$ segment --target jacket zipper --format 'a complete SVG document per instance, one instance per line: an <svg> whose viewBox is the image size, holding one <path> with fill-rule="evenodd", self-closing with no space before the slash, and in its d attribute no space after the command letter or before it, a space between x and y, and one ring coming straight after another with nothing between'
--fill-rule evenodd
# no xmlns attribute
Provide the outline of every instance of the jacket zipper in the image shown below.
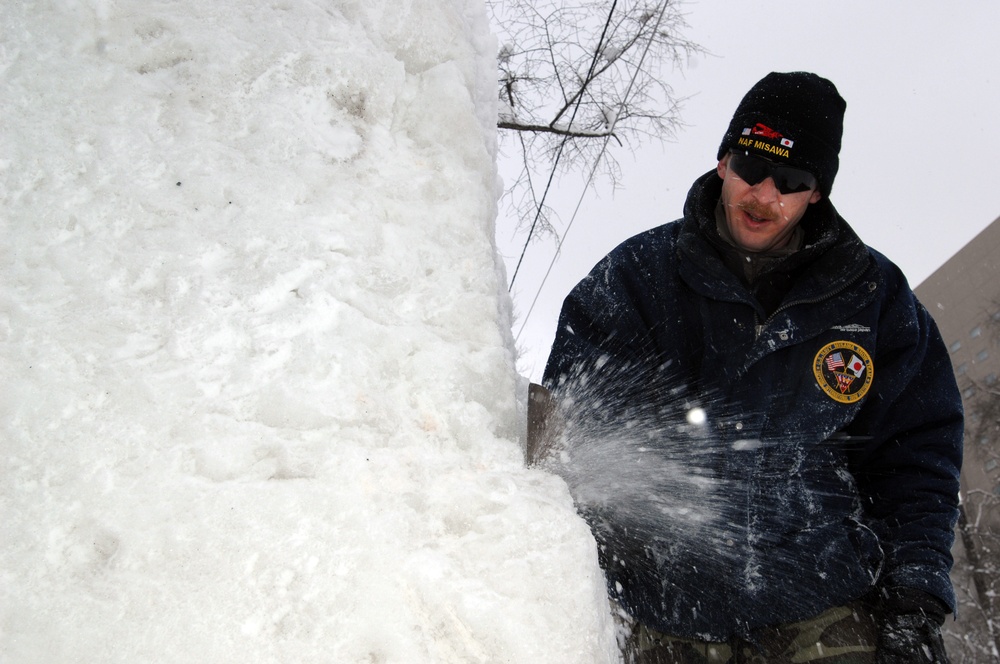
<svg viewBox="0 0 1000 664"><path fill-rule="evenodd" d="M837 296L856 284L870 267L866 264L852 279L836 290L818 297L809 299L798 300L786 303L780 306L764 321L755 326L755 340L760 337L765 327L780 313L789 308L803 304L817 304L826 300Z"/></svg>

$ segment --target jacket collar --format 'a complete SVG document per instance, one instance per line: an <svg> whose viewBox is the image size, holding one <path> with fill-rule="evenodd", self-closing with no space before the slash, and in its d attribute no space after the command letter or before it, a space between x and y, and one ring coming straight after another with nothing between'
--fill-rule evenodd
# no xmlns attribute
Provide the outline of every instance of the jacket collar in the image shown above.
<svg viewBox="0 0 1000 664"><path fill-rule="evenodd" d="M781 269L795 270L807 264L809 268L801 270L789 296L790 300L814 300L843 291L871 265L869 250L826 197L811 205L800 223L805 233L802 249L780 260ZM715 208L721 195L722 182L714 168L696 180L689 192L685 205L678 247L682 275L691 287L707 296L722 300L752 303L752 299L738 277L726 267L721 252L733 250L720 236L716 227Z"/></svg>

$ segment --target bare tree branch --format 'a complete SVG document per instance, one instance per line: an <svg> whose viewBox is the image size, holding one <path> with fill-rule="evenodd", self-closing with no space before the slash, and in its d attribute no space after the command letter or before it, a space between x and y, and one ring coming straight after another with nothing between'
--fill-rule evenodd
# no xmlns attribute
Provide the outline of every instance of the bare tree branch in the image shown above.
<svg viewBox="0 0 1000 664"><path fill-rule="evenodd" d="M971 579L970 587L955 584L965 627L950 629L949 653L954 664L970 664L985 661L996 661L1000 655L1000 625L996 625L996 617L1000 612L1000 497L995 490L964 488L958 531L968 559L956 561L956 571ZM966 407L966 463L983 464L976 471L995 477L1000 465L1000 387L995 376L984 380L975 380L964 374L961 379ZM1000 347L1000 319L984 311L990 343ZM1000 311L1000 303L994 302L993 311ZM964 473L974 470L968 467Z"/></svg>
<svg viewBox="0 0 1000 664"><path fill-rule="evenodd" d="M565 137L580 138L601 138L610 137L615 138L621 144L620 140L612 131L597 132L579 131L561 128L548 125L533 125L501 120L498 123L497 128L525 132L549 133Z"/></svg>
<svg viewBox="0 0 1000 664"><path fill-rule="evenodd" d="M504 198L523 228L531 226L526 243L538 236L540 230L551 231L537 223L546 213L543 194L524 195L517 190L532 183L525 173L544 174L537 182L551 184L551 176L594 171L617 187L621 172L614 155L606 147L608 139L614 138L616 146L634 149L642 142L671 140L680 124L680 105L667 78L703 49L681 36L681 30L687 27L678 4L667 0L488 0L501 43L498 55L498 96L501 106L498 124L502 146L519 150L524 171L508 188Z"/></svg>

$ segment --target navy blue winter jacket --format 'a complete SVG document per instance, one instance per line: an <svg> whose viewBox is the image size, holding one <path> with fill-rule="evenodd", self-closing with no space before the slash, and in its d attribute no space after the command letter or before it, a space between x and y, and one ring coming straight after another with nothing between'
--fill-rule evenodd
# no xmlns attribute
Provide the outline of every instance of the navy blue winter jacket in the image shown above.
<svg viewBox="0 0 1000 664"><path fill-rule="evenodd" d="M630 238L599 263L565 300L543 382L561 398L572 426L575 408L622 438L646 435L637 449L654 468L686 468L708 487L701 489L711 522L701 527L649 491L646 514L634 504L636 486L622 486L620 495L575 496L598 540L611 594L642 623L667 634L717 640L752 635L754 628L804 619L861 597L877 586L915 588L936 596L954 611L955 599L949 576L962 450L962 409L949 358L932 318L915 297L898 267L865 245L825 198L810 207L801 224L806 233L804 246L776 269L788 277L788 292L775 312L765 311L742 278L724 264L714 217L722 183L713 170L693 184L681 219ZM606 481L629 483L635 474L622 466L635 463L623 445L621 458L604 458ZM709 415L706 427L691 427L680 415L690 403L701 403ZM664 492L677 491L692 479L657 470ZM636 421L650 416L664 420L652 437ZM575 457L572 432L564 460Z"/></svg>

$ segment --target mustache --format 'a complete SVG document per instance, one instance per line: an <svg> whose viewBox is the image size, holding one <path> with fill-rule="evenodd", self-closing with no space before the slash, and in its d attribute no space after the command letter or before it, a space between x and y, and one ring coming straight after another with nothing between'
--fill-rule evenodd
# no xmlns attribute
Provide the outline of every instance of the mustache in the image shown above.
<svg viewBox="0 0 1000 664"><path fill-rule="evenodd" d="M737 208L757 218L764 219L770 221L777 221L780 215L769 207L760 204L754 201L744 201L736 205Z"/></svg>

